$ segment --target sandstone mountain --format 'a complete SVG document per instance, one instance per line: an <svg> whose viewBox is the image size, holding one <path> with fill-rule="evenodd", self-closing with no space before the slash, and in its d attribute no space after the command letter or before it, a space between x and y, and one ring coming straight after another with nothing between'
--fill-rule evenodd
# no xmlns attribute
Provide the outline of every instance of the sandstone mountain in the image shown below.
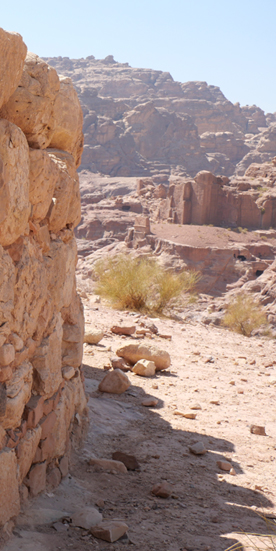
<svg viewBox="0 0 276 551"><path fill-rule="evenodd" d="M47 58L47 62L61 74L72 79L80 99L84 116L84 150L81 167L95 173L100 173L115 176L141 176L162 174L167 176L171 174L194 176L201 170L208 170L217 175L230 176L234 174L242 176L249 165L254 162L261 163L269 160L276 155L276 114L266 114L257 106L242 107L227 100L219 88L203 82L176 83L169 73L155 70L132 68L126 63L117 63L111 55L101 61L90 56L85 59Z"/></svg>

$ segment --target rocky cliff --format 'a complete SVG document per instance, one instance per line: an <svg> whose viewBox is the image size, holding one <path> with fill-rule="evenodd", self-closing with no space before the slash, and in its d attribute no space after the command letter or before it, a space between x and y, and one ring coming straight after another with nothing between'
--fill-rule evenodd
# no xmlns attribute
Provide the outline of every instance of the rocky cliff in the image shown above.
<svg viewBox="0 0 276 551"><path fill-rule="evenodd" d="M142 176L156 174L194 176L201 170L208 170L216 174L230 176L234 174L242 176L250 164L266 162L276 155L276 114L266 114L256 106L242 107L227 100L218 87L209 85L205 82L191 82L183 83L175 82L169 73L147 69L132 68L126 63L117 63L111 55L101 61L90 56L85 59L47 58L47 62L56 69L58 73L72 78L83 108L85 145L81 168L113 176Z"/></svg>
<svg viewBox="0 0 276 551"><path fill-rule="evenodd" d="M76 92L69 78L59 78L55 70L34 54L29 53L20 35L0 30L0 69L1 73L0 96L0 377L0 526L4 525L10 518L18 514L21 502L29 495L35 496L47 486L53 489L67 472L70 435L82 421L86 405L81 372L83 333L84 326L82 305L76 291L75 278L77 251L73 230L80 220L80 199L78 177L76 169L79 164L82 150L82 113Z"/></svg>

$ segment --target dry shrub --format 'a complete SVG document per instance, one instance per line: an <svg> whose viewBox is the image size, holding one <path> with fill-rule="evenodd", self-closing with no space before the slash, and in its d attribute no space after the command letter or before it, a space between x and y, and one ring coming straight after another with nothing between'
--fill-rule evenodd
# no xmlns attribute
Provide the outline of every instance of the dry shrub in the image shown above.
<svg viewBox="0 0 276 551"><path fill-rule="evenodd" d="M223 324L230 329L245 336L250 337L253 331L258 329L262 326L267 326L267 319L264 311L259 301L255 300L249 295L245 293L241 293L236 297L234 301L227 306L226 313L223 320Z"/></svg>
<svg viewBox="0 0 276 551"><path fill-rule="evenodd" d="M263 534L255 533L251 533L239 532L243 536L244 544L238 542L231 546L226 549L226 551L244 551L248 550L253 551L276 551L276 526L274 520L259 514L258 516L264 520L266 525L267 533Z"/></svg>
<svg viewBox="0 0 276 551"><path fill-rule="evenodd" d="M161 267L155 259L149 258L134 258L129 255L120 254L114 257L97 262L94 269L94 273L97 284L96 292L100 295L110 300L116 308L142 311L153 312L161 314L165 309L171 309L182 300L183 296L192 291L199 279L199 275L197 272L185 271L178 273L172 271L168 271Z"/></svg>

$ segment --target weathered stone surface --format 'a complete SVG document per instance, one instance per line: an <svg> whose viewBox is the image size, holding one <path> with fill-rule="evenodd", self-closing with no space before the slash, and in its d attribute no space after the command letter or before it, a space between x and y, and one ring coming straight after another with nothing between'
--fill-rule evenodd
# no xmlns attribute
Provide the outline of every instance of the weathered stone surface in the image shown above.
<svg viewBox="0 0 276 551"><path fill-rule="evenodd" d="M155 375L156 367L155 362L143 359L141 360L140 360L133 366L132 371L138 375L146 377L151 377Z"/></svg>
<svg viewBox="0 0 276 551"><path fill-rule="evenodd" d="M123 536L127 532L128 528L126 524L121 521L106 520L94 527L92 527L90 531L93 536L99 539L113 543Z"/></svg>
<svg viewBox="0 0 276 551"><path fill-rule="evenodd" d="M86 529L86 530L90 530L90 528L98 524L102 521L102 515L96 508L90 507L85 507L83 510L75 512L72 516L72 525L75 526Z"/></svg>
<svg viewBox="0 0 276 551"><path fill-rule="evenodd" d="M29 190L29 150L27 141L22 131L9 121L5 120L0 120L0 179L1 183L0 194L0 244L4 246L12 244L19 236L27 231L27 224L30 213Z"/></svg>
<svg viewBox="0 0 276 551"><path fill-rule="evenodd" d="M4 31L1 27L0 32L0 41L1 61L0 70L2 77L1 81L0 102L0 108L7 102L10 97L15 91L20 81L24 66L24 62L27 52L27 48L20 35L16 33Z"/></svg>
<svg viewBox="0 0 276 551"><path fill-rule="evenodd" d="M8 519L19 514L20 508L20 503L19 490L17 476L17 462L15 452L6 448L4 448L0 453L0 493L1 497L0 502L0 526L3 526Z"/></svg>
<svg viewBox="0 0 276 551"><path fill-rule="evenodd" d="M79 184L76 168L73 157L69 153L55 149L52 149L51 154L52 159L56 164L56 169L59 175L54 190L53 195L54 201L51 209L49 213L49 230L53 232L57 232L68 225L72 228L78 225L81 219Z"/></svg>
<svg viewBox="0 0 276 551"><path fill-rule="evenodd" d="M51 140L50 147L64 150L65 151L71 153L74 158L77 167L80 165L83 148L83 135L82 131L83 119L82 111L76 91L70 78L60 76L60 89L54 103L53 114L55 122L55 129Z"/></svg>
<svg viewBox="0 0 276 551"><path fill-rule="evenodd" d="M60 317L53 333L42 341L41 345L36 349L36 353L32 359L32 363L34 368L34 388L36 392L48 398L55 393L62 381L61 364L62 325Z"/></svg>
<svg viewBox="0 0 276 551"><path fill-rule="evenodd" d="M27 431L26 435L20 441L17 448L16 453L18 461L18 473L19 483L21 483L27 474L31 466L34 459L39 442L41 438L41 434L42 430L39 425L37 428Z"/></svg>
<svg viewBox="0 0 276 551"><path fill-rule="evenodd" d="M24 480L24 482L29 488L30 493L31 497L34 497L44 490L46 486L46 473L47 465L46 461L44 462L33 465L27 476Z"/></svg>
<svg viewBox="0 0 276 551"><path fill-rule="evenodd" d="M28 52L25 62L22 76L18 88L2 108L0 114L2 118L5 118L17 125L23 131L27 138L30 147L44 149L49 146L53 135L56 124L53 111L53 105L60 88L60 84L58 76L55 70L48 65L35 54Z"/></svg>
<svg viewBox="0 0 276 551"><path fill-rule="evenodd" d="M60 172L56 158L50 150L30 149L30 184L29 197L30 201L33 206L32 217L35 222L39 222L45 218L49 210L51 203L55 187L60 176Z"/></svg>
<svg viewBox="0 0 276 551"><path fill-rule="evenodd" d="M126 374L119 369L115 369L114 371L108 372L104 378L99 385L98 390L101 392L106 392L111 393L120 394L124 392L128 389L131 384Z"/></svg>
<svg viewBox="0 0 276 551"><path fill-rule="evenodd" d="M0 365L1 367L6 366L13 362L13 361L15 357L15 349L13 345L11 344L6 344L1 347L0 348Z"/></svg>
<svg viewBox="0 0 276 551"><path fill-rule="evenodd" d="M7 397L5 417L2 421L2 426L7 429L13 429L19 426L21 421L22 415L26 404L30 398L33 380L33 370L32 365L28 362L24 362L18 371L15 372L13 381L8 385L7 392Z"/></svg>
<svg viewBox="0 0 276 551"><path fill-rule="evenodd" d="M156 371L165 369L169 367L171 362L169 354L165 350L160 349L156 346L151 345L135 344L128 344L123 347L117 350L116 354L121 357L122 357L131 363L134 364L140 360L145 359L154 362L156 366Z"/></svg>
<svg viewBox="0 0 276 551"><path fill-rule="evenodd" d="M119 358L115 356L111 358L110 357L110 362L113 369L119 369L124 372L127 372L131 370L131 366L128 364L126 362L123 358Z"/></svg>

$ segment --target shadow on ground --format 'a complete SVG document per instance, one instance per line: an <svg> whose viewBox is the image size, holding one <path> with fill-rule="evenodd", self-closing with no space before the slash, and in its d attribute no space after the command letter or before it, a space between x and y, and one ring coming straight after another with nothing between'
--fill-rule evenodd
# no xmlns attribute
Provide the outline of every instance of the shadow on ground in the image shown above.
<svg viewBox="0 0 276 551"><path fill-rule="evenodd" d="M103 370L93 367L93 356L84 365L90 420L90 425L83 449L72 455L70 474L55 492L41 496L29 503L29 509L20 517L12 539L3 547L3 551L49 551L73 549L79 551L95 550L104 551L135 551L223 551L240 541L239 532L257 532L268 533L265 523L259 518L254 509L260 509L271 506L269 499L259 492L239 486L238 476L229 481L229 475L218 476L217 459L227 459L227 454L234 451L234 443L207 434L203 435L191 430L176 430L160 415L164 404L160 400L158 407L153 409L142 407L141 402L146 395L141 387L133 385L122 395L103 394L97 391L98 383L105 374ZM129 526L128 536L112 544L94 538L83 530L70 527L61 533L57 532L53 526L54 511L63 511L66 518L77 509L98 504L104 518L123 519ZM116 450L135 455L140 464L140 471L130 471L126 474L107 472L88 465L89 457L111 458ZM151 495L152 485L165 480L172 486L172 497L164 500ZM194 456L189 451L189 446L200 440L209 451L203 456ZM232 463L238 475L242 470L238 463ZM169 373L159 373L156 378L169 377Z"/></svg>

